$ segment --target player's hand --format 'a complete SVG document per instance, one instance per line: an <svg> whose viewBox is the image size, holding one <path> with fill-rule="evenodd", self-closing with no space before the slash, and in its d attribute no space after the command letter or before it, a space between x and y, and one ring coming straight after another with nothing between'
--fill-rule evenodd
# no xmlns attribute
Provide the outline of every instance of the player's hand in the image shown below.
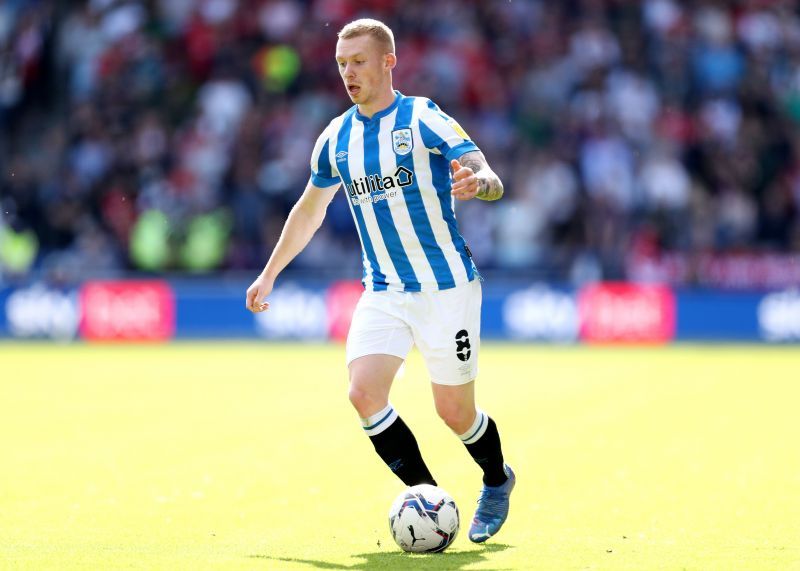
<svg viewBox="0 0 800 571"><path fill-rule="evenodd" d="M264 274L260 274L247 290L246 297L246 309L254 313L259 313L269 309L269 303L263 299L272 292L274 284L274 280L267 278Z"/></svg>
<svg viewBox="0 0 800 571"><path fill-rule="evenodd" d="M469 200L475 197L479 189L479 182L477 177L471 168L462 166L456 159L450 161L453 172L453 181L451 185L451 194L456 198L460 200Z"/></svg>

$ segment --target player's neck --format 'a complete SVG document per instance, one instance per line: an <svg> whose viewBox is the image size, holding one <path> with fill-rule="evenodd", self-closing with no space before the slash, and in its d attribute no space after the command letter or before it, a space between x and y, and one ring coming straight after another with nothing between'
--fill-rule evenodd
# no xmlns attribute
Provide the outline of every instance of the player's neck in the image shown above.
<svg viewBox="0 0 800 571"><path fill-rule="evenodd" d="M391 106L394 102L396 96L391 84L390 84L387 89L383 90L379 96L375 100L365 104L359 104L358 109L359 113L364 116L369 118Z"/></svg>

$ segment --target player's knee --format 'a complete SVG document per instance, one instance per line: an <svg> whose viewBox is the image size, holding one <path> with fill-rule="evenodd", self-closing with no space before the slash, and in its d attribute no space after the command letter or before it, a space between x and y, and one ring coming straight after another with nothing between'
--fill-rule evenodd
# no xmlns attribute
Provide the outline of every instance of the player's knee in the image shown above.
<svg viewBox="0 0 800 571"><path fill-rule="evenodd" d="M355 383L351 383L348 396L351 403L362 418L366 418L375 412L376 406L379 410L381 404L376 396L365 390Z"/></svg>
<svg viewBox="0 0 800 571"><path fill-rule="evenodd" d="M455 402L436 402L437 413L449 428L457 434L461 434L469 428L473 422L475 417L475 408L465 406L461 403Z"/></svg>
<svg viewBox="0 0 800 571"><path fill-rule="evenodd" d="M355 385L351 383L349 390L348 396L351 403L357 411L364 407L367 403L368 398L369 398L367 393Z"/></svg>

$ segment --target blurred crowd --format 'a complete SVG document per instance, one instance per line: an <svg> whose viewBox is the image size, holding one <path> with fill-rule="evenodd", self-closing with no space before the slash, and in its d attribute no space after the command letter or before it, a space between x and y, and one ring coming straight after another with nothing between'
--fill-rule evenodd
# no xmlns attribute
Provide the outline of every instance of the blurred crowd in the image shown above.
<svg viewBox="0 0 800 571"><path fill-rule="evenodd" d="M394 29L399 54L394 86L405 94L429 96L465 127L505 182L506 196L498 203L469 202L457 205L460 225L480 268L567 281L626 278L638 262L670 256L800 253L800 4L793 0L691 1L663 0L369 0L87 0L3 0L0 11L0 266L6 278L36 274L63 281L128 272L182 272L257 271L276 242L287 214L306 184L311 146L327 122L350 105L333 59L337 31L349 20L363 16L379 17ZM293 264L296 268L361 275L358 242L347 204L340 192L315 240Z"/></svg>

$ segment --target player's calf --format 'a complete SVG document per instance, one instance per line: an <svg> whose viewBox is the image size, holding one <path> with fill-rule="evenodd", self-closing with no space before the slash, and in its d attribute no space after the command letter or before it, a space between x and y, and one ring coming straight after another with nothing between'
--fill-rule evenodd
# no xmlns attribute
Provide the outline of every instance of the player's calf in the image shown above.
<svg viewBox="0 0 800 571"><path fill-rule="evenodd" d="M483 481L486 486L498 486L504 483L507 478L504 468L504 463L500 437L495 422L484 412L478 409L475 420L471 426L459 437L465 445L469 453L484 472Z"/></svg>
<svg viewBox="0 0 800 571"><path fill-rule="evenodd" d="M469 539L474 542L482 542L498 532L507 518L510 504L509 498L515 484L514 472L504 462L499 434L495 422L485 413L478 409L475 421L464 433L459 436L470 454L484 472L483 481L484 485L478 501L478 506L469 531Z"/></svg>
<svg viewBox="0 0 800 571"><path fill-rule="evenodd" d="M392 471L407 485L427 484L436 485L436 483L422 458L417 442L413 434L389 403L384 409L369 417L361 419L363 429L371 441L377 453Z"/></svg>

